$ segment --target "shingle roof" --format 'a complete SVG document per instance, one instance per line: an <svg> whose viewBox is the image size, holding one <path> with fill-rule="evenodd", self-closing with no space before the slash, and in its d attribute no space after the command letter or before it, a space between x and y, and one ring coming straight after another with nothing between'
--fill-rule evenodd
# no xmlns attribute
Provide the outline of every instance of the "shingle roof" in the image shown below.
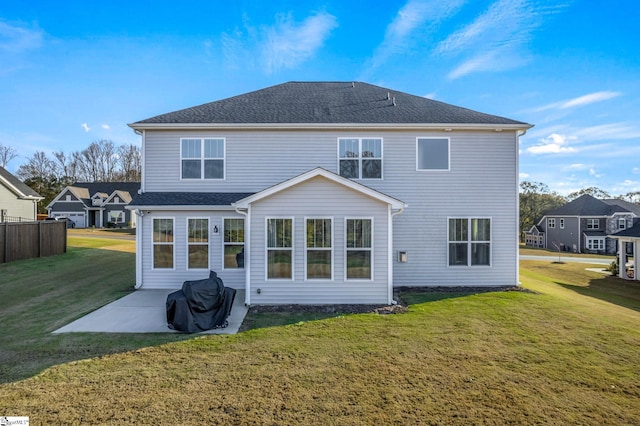
<svg viewBox="0 0 640 426"><path fill-rule="evenodd" d="M590 195L586 194L562 206L547 213L546 216L610 216L617 212L633 212L640 215L640 208L630 203L627 203L622 200L599 200Z"/></svg>
<svg viewBox="0 0 640 426"><path fill-rule="evenodd" d="M447 124L520 125L524 128L529 128L529 124L456 106L419 96L409 94L361 82L290 82L205 104L160 115L133 123L132 127L148 124L262 124L305 123L309 124L334 123Z"/></svg>
<svg viewBox="0 0 640 426"><path fill-rule="evenodd" d="M17 195L21 197L34 198L42 199L43 197L27 185L25 184L12 174L2 167L0 167L0 181L3 180L13 188L10 188L13 192L18 191Z"/></svg>
<svg viewBox="0 0 640 426"><path fill-rule="evenodd" d="M633 237L640 238L640 221L635 221L635 224L631 227L613 234L609 236L613 237Z"/></svg>
<svg viewBox="0 0 640 426"><path fill-rule="evenodd" d="M76 188L86 189L88 193L88 197L84 195L80 198L88 198L97 193L104 193L110 196L114 191L118 190L127 192L132 195L136 193L140 187L140 182L76 182L69 186ZM81 194L86 194L83 190Z"/></svg>
<svg viewBox="0 0 640 426"><path fill-rule="evenodd" d="M233 203L254 194L255 193L222 193L180 192L144 192L146 193L134 195L133 199L129 205L134 206L146 207L157 206L229 206Z"/></svg>

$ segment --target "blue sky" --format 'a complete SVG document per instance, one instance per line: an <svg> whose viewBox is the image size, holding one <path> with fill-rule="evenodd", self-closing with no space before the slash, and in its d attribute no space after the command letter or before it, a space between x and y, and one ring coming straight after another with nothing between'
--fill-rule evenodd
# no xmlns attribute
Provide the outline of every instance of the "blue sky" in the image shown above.
<svg viewBox="0 0 640 426"><path fill-rule="evenodd" d="M640 57L638 53L640 2L628 0L526 0L292 1L123 1L93 2L15 1L0 1L0 144L16 148L20 155L7 166L13 172L36 151L69 153L86 148L93 140L110 139L118 145L141 142L126 124L156 115L228 97L288 81L363 81L536 125L520 141L520 179L542 182L563 195L593 185L616 195L640 190Z"/></svg>

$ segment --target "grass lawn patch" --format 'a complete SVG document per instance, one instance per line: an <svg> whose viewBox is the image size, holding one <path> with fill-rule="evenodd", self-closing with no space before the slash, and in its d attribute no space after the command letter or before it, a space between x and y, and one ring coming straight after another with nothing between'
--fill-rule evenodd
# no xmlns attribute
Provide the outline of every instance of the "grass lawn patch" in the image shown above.
<svg viewBox="0 0 640 426"><path fill-rule="evenodd" d="M334 317L301 319L286 325L251 329L236 335L189 336L186 340L137 347L96 357L88 356L48 368L31 378L0 384L0 413L28 415L34 423L92 424L119 423L160 424L495 424L640 424L640 311L603 298L599 275L571 265L532 261L522 263L522 284L535 292L508 291L471 294L442 294L416 293L405 298L411 300L407 313L397 315L345 314ZM626 287L632 300L636 289Z"/></svg>

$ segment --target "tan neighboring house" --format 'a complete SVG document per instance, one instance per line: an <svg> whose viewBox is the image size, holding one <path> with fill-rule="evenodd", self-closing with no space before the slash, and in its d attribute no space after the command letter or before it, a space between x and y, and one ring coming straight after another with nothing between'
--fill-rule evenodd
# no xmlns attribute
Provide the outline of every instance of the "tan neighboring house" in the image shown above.
<svg viewBox="0 0 640 426"><path fill-rule="evenodd" d="M4 168L0 166L0 222L14 222L35 221L37 218L37 203L44 198L9 172Z"/></svg>

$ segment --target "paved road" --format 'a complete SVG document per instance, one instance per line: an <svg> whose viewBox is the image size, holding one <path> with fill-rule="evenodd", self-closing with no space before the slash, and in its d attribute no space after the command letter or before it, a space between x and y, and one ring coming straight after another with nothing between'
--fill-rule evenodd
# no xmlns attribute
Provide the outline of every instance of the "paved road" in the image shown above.
<svg viewBox="0 0 640 426"><path fill-rule="evenodd" d="M610 265L614 258L609 259L605 258L592 258L578 257L564 256L560 255L560 261L565 262L572 262L592 264ZM520 255L520 260L530 260L553 261L558 261L559 257L557 256L549 256L527 255Z"/></svg>

